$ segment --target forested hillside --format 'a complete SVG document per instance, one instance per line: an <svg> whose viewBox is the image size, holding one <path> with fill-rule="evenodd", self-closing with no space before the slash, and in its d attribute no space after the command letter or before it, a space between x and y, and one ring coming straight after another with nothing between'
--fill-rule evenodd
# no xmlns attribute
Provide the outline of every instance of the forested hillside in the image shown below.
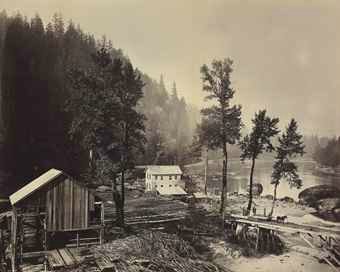
<svg viewBox="0 0 340 272"><path fill-rule="evenodd" d="M50 22L45 25L38 15L30 20L19 14L9 17L3 11L0 15L0 52L1 68L0 72L1 84L1 121L3 121L3 135L4 141L1 153L3 158L1 167L11 174L16 183L23 183L52 167L59 168L79 178L88 166L89 151L79 145L77 139L71 139L69 135L70 124L74 118L71 113L64 110L65 104L70 96L71 89L68 84L68 72L75 67L87 69L91 69L91 59L101 45L108 48L113 59L119 58L124 62L129 62L128 57L119 49L112 48L112 42L104 37L98 40L92 35L83 31L80 27L71 22L66 26L61 14L55 14ZM185 153L191 141L198 116L198 110L191 106L187 105L186 101L178 96L175 82L171 91L167 91L163 78L155 80L139 71L144 85L143 90L144 96L138 106L138 110L146 116L145 124L145 131L146 141L143 155L138 158L138 163L179 164L183 163L185 159Z"/></svg>

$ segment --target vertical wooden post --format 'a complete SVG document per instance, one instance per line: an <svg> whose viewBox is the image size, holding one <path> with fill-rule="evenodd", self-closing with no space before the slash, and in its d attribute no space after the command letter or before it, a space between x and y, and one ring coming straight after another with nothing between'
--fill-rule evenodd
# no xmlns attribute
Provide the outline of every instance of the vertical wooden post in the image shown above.
<svg viewBox="0 0 340 272"><path fill-rule="evenodd" d="M79 247L79 232L77 232L76 235L76 245L78 249Z"/></svg>
<svg viewBox="0 0 340 272"><path fill-rule="evenodd" d="M105 225L104 218L105 218L104 211L104 204L105 203L101 202L101 222L100 237L100 244L103 244L104 232Z"/></svg>
<svg viewBox="0 0 340 272"><path fill-rule="evenodd" d="M22 263L23 259L23 252L24 236L24 226L23 228L24 221L24 217L22 213L20 217L18 217L19 236L20 238L20 263Z"/></svg>
<svg viewBox="0 0 340 272"><path fill-rule="evenodd" d="M70 185L71 183L70 194L70 199L71 197L70 202L70 227L72 230L73 226L73 212L74 214L73 205L73 190L74 192L73 187L73 182L71 179Z"/></svg>
<svg viewBox="0 0 340 272"><path fill-rule="evenodd" d="M0 250L1 250L0 255L0 259L1 265L4 261L5 263L5 248L3 234L3 230L1 226L0 228Z"/></svg>
<svg viewBox="0 0 340 272"><path fill-rule="evenodd" d="M47 233L47 217L46 213L43 220L44 236L44 250L46 251L48 248Z"/></svg>
<svg viewBox="0 0 340 272"><path fill-rule="evenodd" d="M266 208L264 208L264 218L266 215Z"/></svg>
<svg viewBox="0 0 340 272"><path fill-rule="evenodd" d="M12 253L11 260L12 272L15 272L16 270L16 253L17 227L17 214L16 209L17 208L13 207L12 212L11 231L12 238L11 249Z"/></svg>
<svg viewBox="0 0 340 272"><path fill-rule="evenodd" d="M44 252L45 250L44 255L44 268L45 272L47 271L47 249L48 247L47 242L48 244L47 239L47 213L45 213L43 220L44 237Z"/></svg>
<svg viewBox="0 0 340 272"><path fill-rule="evenodd" d="M255 251L257 254L259 247L260 233L260 227L257 227L257 235L256 240Z"/></svg>

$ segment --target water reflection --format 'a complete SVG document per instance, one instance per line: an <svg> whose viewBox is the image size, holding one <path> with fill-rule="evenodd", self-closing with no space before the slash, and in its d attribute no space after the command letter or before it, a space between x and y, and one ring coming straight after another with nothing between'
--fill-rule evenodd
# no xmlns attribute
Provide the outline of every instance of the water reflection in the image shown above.
<svg viewBox="0 0 340 272"><path fill-rule="evenodd" d="M311 161L302 161L297 163L300 176L304 182L300 189L293 188L291 189L288 182L282 181L278 188L278 198L286 196L293 198L297 200L299 192L300 192L306 188L316 185L327 184L336 186L340 188L340 177L335 177L315 174L315 163ZM250 163L241 163L238 161L230 161L228 169L228 192L234 192L245 193L249 183ZM256 163L254 175L254 181L263 185L263 195L269 194L273 194L273 187L270 183L271 179L272 165L273 161L258 160ZM209 164L209 170L208 189L213 192L219 190L221 185L220 176L221 163L213 164Z"/></svg>

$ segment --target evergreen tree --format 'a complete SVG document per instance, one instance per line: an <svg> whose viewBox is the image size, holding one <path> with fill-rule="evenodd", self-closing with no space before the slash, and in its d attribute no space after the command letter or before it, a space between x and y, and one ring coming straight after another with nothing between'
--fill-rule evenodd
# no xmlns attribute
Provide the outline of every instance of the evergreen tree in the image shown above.
<svg viewBox="0 0 340 272"><path fill-rule="evenodd" d="M240 138L241 118L241 106L231 106L230 102L233 97L235 92L231 86L230 76L232 72L232 60L226 59L222 61L214 60L210 69L206 64L201 67L201 72L203 84L203 90L208 93L205 99L212 101L216 101L216 104L208 108L203 109L201 112L204 118L208 119L209 126L212 130L204 130L203 133L210 136L206 137L209 139L209 146L214 149L219 148L223 150L223 160L222 183L221 202L220 213L224 216L225 204L225 200L227 188L227 171L228 155L227 144L233 145Z"/></svg>
<svg viewBox="0 0 340 272"><path fill-rule="evenodd" d="M252 192L253 186L253 177L255 165L255 162L259 155L265 152L271 152L275 149L271 141L273 137L279 133L277 126L279 119L277 118L271 118L266 115L266 110L261 110L257 113L255 113L254 119L252 119L253 126L251 132L245 136L243 138L240 142L241 154L241 160L250 159L251 161L251 167L249 183L249 199L247 209L247 214L251 213L250 212L253 201L253 196Z"/></svg>
<svg viewBox="0 0 340 272"><path fill-rule="evenodd" d="M275 160L273 165L272 180L271 182L274 186L274 195L272 207L270 214L271 217L274 211L274 210L277 193L277 189L280 182L283 179L289 183L291 187L301 188L302 182L298 174L298 166L291 160L299 156L303 156L305 147L302 140L303 136L297 132L298 126L296 121L293 118L286 129L285 133L282 133L281 137L279 137L279 144L276 149L276 155Z"/></svg>
<svg viewBox="0 0 340 272"><path fill-rule="evenodd" d="M125 64L119 59L112 60L108 49L103 46L94 57L94 69L83 70L79 69L72 70L69 75L69 79L73 90L71 98L68 104L67 110L71 112L74 117L70 131L71 137L79 137L82 146L92 152L95 158L89 173L89 177L101 180L112 180L113 197L116 207L117 223L122 226L124 225L125 171L133 167L134 159L134 154L141 151L144 137L144 116L136 111L136 107L143 94L142 89L143 85L137 71L135 71L130 63ZM118 181L119 176L120 184Z"/></svg>

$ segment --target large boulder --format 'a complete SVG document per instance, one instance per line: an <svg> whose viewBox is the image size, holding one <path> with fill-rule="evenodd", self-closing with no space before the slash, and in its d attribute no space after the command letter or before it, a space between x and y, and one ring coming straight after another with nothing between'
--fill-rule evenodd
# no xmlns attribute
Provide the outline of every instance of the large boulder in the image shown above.
<svg viewBox="0 0 340 272"><path fill-rule="evenodd" d="M321 199L334 198L338 198L340 195L340 189L334 186L328 185L319 185L311 187L310 187L306 189L299 193L299 201L303 204L309 205L310 206L316 208L318 207L318 203Z"/></svg>
<svg viewBox="0 0 340 272"><path fill-rule="evenodd" d="M282 198L281 197L280 201L288 203L294 203L294 199L290 197L286 196Z"/></svg>
<svg viewBox="0 0 340 272"><path fill-rule="evenodd" d="M274 199L273 195L269 194L266 195L262 197L268 200L273 200Z"/></svg>
<svg viewBox="0 0 340 272"><path fill-rule="evenodd" d="M317 205L316 207L319 213L330 212L332 212L336 210L336 209L340 209L340 194L339 197L335 198L331 198L319 199L321 200L317 201Z"/></svg>

